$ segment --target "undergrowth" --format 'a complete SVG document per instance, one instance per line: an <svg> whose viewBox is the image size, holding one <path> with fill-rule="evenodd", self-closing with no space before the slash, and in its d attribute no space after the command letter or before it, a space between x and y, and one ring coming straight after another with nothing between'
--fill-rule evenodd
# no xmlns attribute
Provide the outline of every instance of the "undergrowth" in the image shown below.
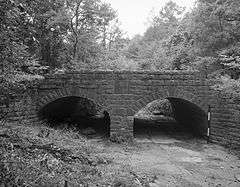
<svg viewBox="0 0 240 187"><path fill-rule="evenodd" d="M85 138L77 133L76 131L68 129L52 129L45 126L31 126L21 125L19 126L7 126L0 128L0 185L17 186L26 186L59 185L63 185L67 183L71 183L84 186L92 183L102 174L98 167L101 165L107 165L111 163L111 158L106 158L97 154L102 150L87 142Z"/></svg>

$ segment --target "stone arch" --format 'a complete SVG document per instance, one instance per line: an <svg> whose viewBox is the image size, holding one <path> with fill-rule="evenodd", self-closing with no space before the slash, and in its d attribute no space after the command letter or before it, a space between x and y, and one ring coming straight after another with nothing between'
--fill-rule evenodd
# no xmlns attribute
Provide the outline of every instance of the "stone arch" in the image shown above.
<svg viewBox="0 0 240 187"><path fill-rule="evenodd" d="M175 89L174 91L164 90L157 92L155 92L144 97L143 97L135 102L129 109L129 116L131 116L135 115L138 111L144 107L149 103L150 103L155 100L159 99L163 99L167 98L172 97L183 99L188 101L196 105L202 109L203 111L207 112L208 104L206 99L195 94L181 89Z"/></svg>
<svg viewBox="0 0 240 187"><path fill-rule="evenodd" d="M195 94L195 93L176 88L177 89L168 89L158 92L151 94L136 101L132 108L131 112L132 112L131 116L135 119L132 123L133 127L133 132L145 132L141 130L136 130L139 126L135 124L140 124L140 128L142 124L137 122L139 122L138 118L135 114L146 106L154 101L164 99L168 99L173 107L173 116L180 128L180 126L193 134L200 137L205 137L207 130L207 107L208 109L207 102L200 96ZM142 125L144 129L149 127Z"/></svg>
<svg viewBox="0 0 240 187"><path fill-rule="evenodd" d="M39 110L48 104L58 99L66 97L80 97L93 101L101 112L105 111L103 110L108 110L108 108L106 104L106 100L103 96L88 90L79 88L63 88L65 89L60 89L52 90L45 94L44 95L44 96L38 99L37 106L37 111L41 111Z"/></svg>

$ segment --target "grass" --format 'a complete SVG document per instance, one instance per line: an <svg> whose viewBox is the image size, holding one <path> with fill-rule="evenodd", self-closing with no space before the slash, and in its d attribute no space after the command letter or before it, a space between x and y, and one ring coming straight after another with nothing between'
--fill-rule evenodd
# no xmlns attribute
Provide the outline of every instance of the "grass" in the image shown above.
<svg viewBox="0 0 240 187"><path fill-rule="evenodd" d="M112 159L110 155L105 156L99 155L103 150L103 149L89 142L75 130L65 129L52 129L43 125L37 126L28 126L24 125L14 126L9 124L1 128L0 133L0 164L1 168L0 173L0 185L3 184L13 186L41 186L53 184L54 185L62 185L68 182L76 185L85 186L89 184L95 184L99 182L103 174L100 168L110 164ZM109 181L101 181L101 183L109 183Z"/></svg>

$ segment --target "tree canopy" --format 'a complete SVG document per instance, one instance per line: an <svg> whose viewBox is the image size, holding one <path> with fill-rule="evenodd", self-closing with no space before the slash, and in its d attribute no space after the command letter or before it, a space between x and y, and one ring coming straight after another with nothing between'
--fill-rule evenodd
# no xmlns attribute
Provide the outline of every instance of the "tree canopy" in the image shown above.
<svg viewBox="0 0 240 187"><path fill-rule="evenodd" d="M207 77L211 76L217 78L228 75L228 79L239 80L240 71L240 0L198 0L193 8L189 12L172 1L167 2L163 8L150 20L149 26L144 34L135 36L131 39L124 37L124 33L120 28L121 24L118 19L117 12L108 4L100 0L5 0L0 2L0 52L1 86L5 87L27 79L31 80L42 76L46 73L52 73L57 69L90 69L133 70L198 70L204 72Z"/></svg>

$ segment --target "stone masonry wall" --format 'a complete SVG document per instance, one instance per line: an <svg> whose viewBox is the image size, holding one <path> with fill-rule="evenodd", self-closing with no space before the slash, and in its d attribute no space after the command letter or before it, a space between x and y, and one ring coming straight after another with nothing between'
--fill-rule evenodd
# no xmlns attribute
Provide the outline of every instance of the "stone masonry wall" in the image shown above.
<svg viewBox="0 0 240 187"><path fill-rule="evenodd" d="M154 100L170 97L176 97L188 100L198 105L206 111L207 105L207 98L205 98L205 94L209 89L201 75L196 72L173 71L157 72L119 72L103 71L89 72L72 72L67 74L48 76L38 87L37 111L38 110L48 103L62 97L73 96L86 97L102 107L102 110L106 110L110 113L111 121L111 134L132 134L132 126L133 116L143 107Z"/></svg>
<svg viewBox="0 0 240 187"><path fill-rule="evenodd" d="M100 107L102 111L108 111L111 118L111 135L133 135L133 117L138 111L149 103L157 99L162 99L170 97L174 97L187 100L197 105L207 113L208 105L212 105L212 125L211 138L213 142L218 142L222 144L232 144L237 146L240 139L239 116L239 98L230 98L210 89L211 83L207 82L203 76L199 72L179 71L149 72L133 72L127 71L123 72L103 71L82 71L80 72L70 72L63 74L50 75L33 87L29 89L27 93L18 97L10 106L12 112L10 113L9 120L17 122L22 120L34 125L38 120L38 113L41 108L47 104L59 98L71 96L76 96L90 99Z"/></svg>
<svg viewBox="0 0 240 187"><path fill-rule="evenodd" d="M226 94L218 92L216 95L217 100L216 104L212 110L211 132L211 138L212 142L218 143L224 145L225 145L231 148L240 148L240 95Z"/></svg>

